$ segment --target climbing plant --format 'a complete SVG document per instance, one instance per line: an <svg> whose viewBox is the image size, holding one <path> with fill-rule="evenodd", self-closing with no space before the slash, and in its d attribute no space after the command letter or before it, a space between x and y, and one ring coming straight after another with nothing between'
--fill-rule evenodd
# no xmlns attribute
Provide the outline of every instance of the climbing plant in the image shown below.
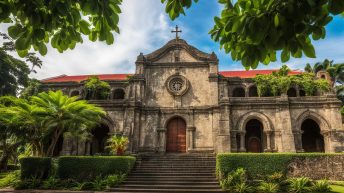
<svg viewBox="0 0 344 193"><path fill-rule="evenodd" d="M289 88L293 86L297 86L305 91L307 96L312 96L317 90L326 92L330 90L330 85L328 81L324 79L317 79L313 73L302 73L297 75L293 75L289 76L288 74L290 70L286 65L283 65L280 70L267 75L258 75L253 79L257 87L257 91L259 96L276 96L280 94L287 94Z"/></svg>
<svg viewBox="0 0 344 193"><path fill-rule="evenodd" d="M95 76L91 76L93 77L88 78L85 83L84 85L86 93L86 99L104 99L108 98L110 91L110 86L107 82L99 80L99 78Z"/></svg>

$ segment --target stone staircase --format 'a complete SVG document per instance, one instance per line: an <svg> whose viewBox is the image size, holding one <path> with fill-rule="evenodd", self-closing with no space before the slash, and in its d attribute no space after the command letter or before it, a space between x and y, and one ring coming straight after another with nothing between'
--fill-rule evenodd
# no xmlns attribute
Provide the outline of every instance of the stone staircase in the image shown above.
<svg viewBox="0 0 344 193"><path fill-rule="evenodd" d="M212 154L167 154L163 155L142 156L142 160L137 163L134 169L123 184L116 188L109 189L110 191L117 192L145 192L178 193L201 192L205 192L209 193L216 192L223 192L220 187L215 175L215 156Z"/></svg>

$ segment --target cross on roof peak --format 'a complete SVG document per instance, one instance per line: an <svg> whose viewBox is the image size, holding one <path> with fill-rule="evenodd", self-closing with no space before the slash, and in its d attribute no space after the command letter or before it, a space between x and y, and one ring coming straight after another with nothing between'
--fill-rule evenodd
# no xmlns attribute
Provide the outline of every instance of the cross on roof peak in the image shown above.
<svg viewBox="0 0 344 193"><path fill-rule="evenodd" d="M171 32L172 33L176 33L176 37L177 41L179 38L178 33L181 33L183 31L179 30L179 28L177 24L174 31L173 29Z"/></svg>

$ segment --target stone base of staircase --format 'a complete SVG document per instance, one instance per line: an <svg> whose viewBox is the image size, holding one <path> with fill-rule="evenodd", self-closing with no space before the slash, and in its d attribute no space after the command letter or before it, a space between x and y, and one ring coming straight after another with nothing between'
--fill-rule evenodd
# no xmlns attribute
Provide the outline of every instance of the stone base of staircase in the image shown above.
<svg viewBox="0 0 344 193"><path fill-rule="evenodd" d="M215 166L216 162L214 154L176 154L154 155L150 154L141 157L141 161L137 164L132 172L123 184L116 188L109 189L113 192L147 192L176 193L199 192L223 192L220 187L215 175Z"/></svg>

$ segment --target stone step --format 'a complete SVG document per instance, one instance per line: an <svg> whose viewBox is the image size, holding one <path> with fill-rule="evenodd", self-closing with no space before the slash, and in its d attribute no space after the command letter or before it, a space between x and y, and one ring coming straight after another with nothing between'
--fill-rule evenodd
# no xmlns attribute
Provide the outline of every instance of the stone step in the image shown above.
<svg viewBox="0 0 344 193"><path fill-rule="evenodd" d="M139 185L214 185L218 187L219 183L220 182L214 181L170 181L172 180L166 181L157 180L152 181L152 180L147 181L135 180L125 180L127 181L123 184L126 185L132 184Z"/></svg>
<svg viewBox="0 0 344 193"><path fill-rule="evenodd" d="M113 188L109 190L111 191L120 192L120 193L135 192L141 192L160 193L191 193L189 192L196 193L205 193L220 192L224 193L224 191L220 189L210 189L212 190L200 188L188 189L159 189L141 188L129 188L131 189L125 188Z"/></svg>
<svg viewBox="0 0 344 193"><path fill-rule="evenodd" d="M179 184L175 185L171 184L156 184L152 185L140 184L124 184L119 186L122 188L142 188L159 189L163 189L161 188L168 189L192 189L196 188L213 189L218 189L219 187L219 185L217 184L213 185L215 184L206 185L208 184L202 185L196 184L192 185L188 184Z"/></svg>
<svg viewBox="0 0 344 193"><path fill-rule="evenodd" d="M154 173L146 173L134 172L129 175L131 176L153 176L157 177L164 176L176 177L183 176L191 176L195 177L202 176L206 176L211 177L211 176L215 177L215 173L191 173L187 172L183 173L158 173L160 172Z"/></svg>
<svg viewBox="0 0 344 193"><path fill-rule="evenodd" d="M153 176L140 176L136 175L134 176L128 176L127 180L130 181L169 181L173 181L198 182L217 182L217 179L212 176L197 176L199 177L191 176L157 176L159 177Z"/></svg>
<svg viewBox="0 0 344 193"><path fill-rule="evenodd" d="M162 172L203 172L207 173L211 172L215 172L215 169L213 168L182 168L173 168L169 169L163 168L145 168L139 167L141 168L138 168L134 171L140 171L153 172L157 171Z"/></svg>

